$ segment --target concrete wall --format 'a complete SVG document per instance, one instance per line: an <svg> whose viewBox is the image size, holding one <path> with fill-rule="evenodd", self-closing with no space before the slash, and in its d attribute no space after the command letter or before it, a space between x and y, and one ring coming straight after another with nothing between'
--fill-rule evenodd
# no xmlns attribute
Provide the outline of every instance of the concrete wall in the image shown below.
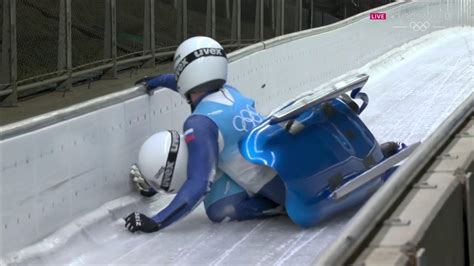
<svg viewBox="0 0 474 266"><path fill-rule="evenodd" d="M1 163L0 182L1 186L0 255L24 247L41 239L79 216L96 208L105 202L128 194L132 189L128 179L128 168L136 159L138 149L143 141L154 132L164 129L180 129L184 118L190 113L187 104L173 92L161 91L151 97L144 95L135 96L141 89L133 88L128 91L119 93L62 110L0 128L0 157ZM433 31L447 27L473 24L472 19L464 21L456 17L445 17L453 11L463 12L460 3L465 1L435 3L431 2L402 2L381 8L378 12L386 12L389 18L385 21L371 21L367 12L330 26L287 35L248 47L231 54L229 82L257 101L257 108L266 113L283 102L306 90L315 88L319 85L345 73L354 70L391 49ZM413 28L421 22L431 25L425 29Z"/></svg>
<svg viewBox="0 0 474 266"><path fill-rule="evenodd" d="M466 126L441 153L421 178L419 182L412 186L411 190L381 227L375 230L375 236L355 261L355 264L374 265L386 264L387 261L393 262L398 260L402 264L411 263L411 265L472 265L473 261L474 241L473 237L474 221L472 215L473 206L472 177L474 170L474 121L471 114L471 120Z"/></svg>

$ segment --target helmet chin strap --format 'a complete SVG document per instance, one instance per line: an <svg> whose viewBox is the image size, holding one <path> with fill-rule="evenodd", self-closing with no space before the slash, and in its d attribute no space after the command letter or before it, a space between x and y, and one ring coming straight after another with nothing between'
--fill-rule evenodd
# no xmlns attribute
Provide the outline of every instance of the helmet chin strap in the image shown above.
<svg viewBox="0 0 474 266"><path fill-rule="evenodd" d="M174 172L175 165L177 160L178 153L180 145L180 136L178 132L173 130L168 130L171 135L171 143L165 167L160 169L157 174L159 177L161 174L162 178L160 188L167 192L171 192L173 191L169 191L171 184Z"/></svg>
<svg viewBox="0 0 474 266"><path fill-rule="evenodd" d="M192 100L190 94L186 94L186 97L185 95L187 103L189 104L191 108L191 112L193 112L194 111L196 106L194 105Z"/></svg>

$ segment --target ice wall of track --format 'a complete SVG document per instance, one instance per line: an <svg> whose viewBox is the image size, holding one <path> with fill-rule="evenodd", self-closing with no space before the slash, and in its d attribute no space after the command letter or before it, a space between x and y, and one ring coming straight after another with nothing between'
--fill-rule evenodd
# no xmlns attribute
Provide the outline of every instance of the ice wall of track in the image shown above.
<svg viewBox="0 0 474 266"><path fill-rule="evenodd" d="M1 163L0 182L1 187L0 256L35 242L76 218L96 208L106 202L130 193L132 188L128 178L128 168L135 161L140 144L154 132L164 129L180 129L184 118L190 113L187 104L177 95L168 91L160 91L151 97L143 95L87 113L72 112L69 119L48 125L47 121L60 121L57 116L39 117L22 123L18 134L13 134L16 124L0 128L0 132L10 132L8 137L2 137L0 143L0 159ZM257 101L257 108L266 113L283 102L306 90L313 89L319 85L345 73L354 70L393 48L433 31L449 27L474 25L473 4L468 1L437 2L400 2L379 9L378 12L387 12L387 20L381 21L370 20L368 12L330 26L287 35L248 47L232 54L231 59L229 82ZM47 126L24 131L25 123L37 124L37 120L45 120Z"/></svg>

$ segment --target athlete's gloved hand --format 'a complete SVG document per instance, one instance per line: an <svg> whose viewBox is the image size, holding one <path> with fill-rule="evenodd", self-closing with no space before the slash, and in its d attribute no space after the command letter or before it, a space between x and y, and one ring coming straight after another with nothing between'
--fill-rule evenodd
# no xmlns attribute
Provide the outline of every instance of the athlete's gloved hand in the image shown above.
<svg viewBox="0 0 474 266"><path fill-rule="evenodd" d="M171 73L164 73L166 74L161 74L156 76L150 77L145 77L135 82L136 85L141 85L145 86L146 90L149 95L152 95L156 89L165 88L171 89L172 90L177 91L177 83L175 75Z"/></svg>
<svg viewBox="0 0 474 266"><path fill-rule="evenodd" d="M156 192L148 183L143 177L137 165L135 164L131 165L130 173L132 177L132 180L135 184L137 188L140 192L140 194L146 197L150 197L155 195L157 193Z"/></svg>
<svg viewBox="0 0 474 266"><path fill-rule="evenodd" d="M154 91L156 88L156 86L153 86L152 82L150 82L160 76L155 76L153 77L145 77L140 79L135 82L135 85L143 85L146 89L147 94L152 95Z"/></svg>
<svg viewBox="0 0 474 266"><path fill-rule="evenodd" d="M134 212L125 218L125 223L126 221L125 227L131 232L141 231L143 232L150 233L158 231L160 228L159 224L154 221L154 220L143 214L138 212Z"/></svg>

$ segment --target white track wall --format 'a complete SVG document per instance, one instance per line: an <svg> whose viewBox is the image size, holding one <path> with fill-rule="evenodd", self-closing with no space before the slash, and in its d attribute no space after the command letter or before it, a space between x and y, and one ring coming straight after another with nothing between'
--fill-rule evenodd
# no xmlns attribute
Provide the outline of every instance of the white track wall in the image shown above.
<svg viewBox="0 0 474 266"><path fill-rule="evenodd" d="M166 129L181 129L182 122L189 113L189 107L177 94L163 89L151 97L144 95L35 130L0 140L1 184L0 256L23 247L41 239L76 218L96 208L106 202L130 193L133 189L128 176L129 167L136 159L138 150L142 142L155 131ZM265 113L300 93L318 86L349 71L355 70L395 47L433 31L449 27L473 25L472 3L465 1L449 1L440 3L426 2L402 2L381 8L378 12L386 12L388 18L384 21L371 21L368 12L327 27L291 34L251 46L231 54L229 83L257 100L257 109ZM426 29L418 26L429 25Z"/></svg>

